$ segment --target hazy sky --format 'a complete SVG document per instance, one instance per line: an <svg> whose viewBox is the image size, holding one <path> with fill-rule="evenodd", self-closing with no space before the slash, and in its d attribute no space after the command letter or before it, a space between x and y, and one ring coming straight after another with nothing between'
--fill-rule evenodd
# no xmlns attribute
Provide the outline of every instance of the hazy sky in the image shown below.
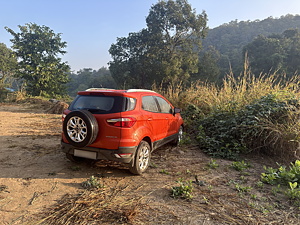
<svg viewBox="0 0 300 225"><path fill-rule="evenodd" d="M12 46L9 40L13 37L3 28L6 26L18 32L18 25L23 25L30 22L50 27L56 33L62 33L62 39L68 43L67 54L63 56L63 60L69 63L73 71L85 68L99 69L103 66L108 67L107 63L111 60L108 50L112 44L116 42L117 37L127 37L129 32L137 32L146 27L145 19L147 16L152 5L158 2L158 0L0 0L0 42L5 43L8 47ZM208 16L208 27L213 28L236 19L239 21L262 19L272 16L277 17L288 14L300 14L300 0L190 0L188 1L199 15L204 9Z"/></svg>

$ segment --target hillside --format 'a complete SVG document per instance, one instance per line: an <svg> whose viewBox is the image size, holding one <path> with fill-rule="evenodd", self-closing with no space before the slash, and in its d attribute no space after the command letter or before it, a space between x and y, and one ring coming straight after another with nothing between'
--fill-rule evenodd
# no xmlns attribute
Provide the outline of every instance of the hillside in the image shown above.
<svg viewBox="0 0 300 225"><path fill-rule="evenodd" d="M219 66L221 67L221 71L225 72L229 72L229 61L235 72L240 71L243 63L243 58L242 51L243 47L252 41L256 37L259 35L268 36L274 34L279 34L283 33L286 29L300 29L300 15L292 15L288 14L288 15L277 18L270 17L266 19L262 20L248 21L232 21L215 28L209 30L207 36L203 41L203 48L206 52L208 50L209 46L213 46L221 55Z"/></svg>

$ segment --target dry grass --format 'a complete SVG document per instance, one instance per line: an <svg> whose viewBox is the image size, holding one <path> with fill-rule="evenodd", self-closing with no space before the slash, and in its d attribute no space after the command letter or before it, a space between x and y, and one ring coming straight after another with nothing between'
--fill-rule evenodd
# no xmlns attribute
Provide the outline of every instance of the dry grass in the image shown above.
<svg viewBox="0 0 300 225"><path fill-rule="evenodd" d="M296 116L294 111L292 115L290 112L290 118L286 120L286 123L278 123L274 121L268 120L262 120L260 126L261 124L261 132L258 136L263 138L258 139L250 145L254 151L257 148L263 148L265 153L271 156L275 156L281 159L280 161L288 165L292 161L296 159L300 159L300 154L299 156L300 148L299 144L300 142L300 124L298 119L299 117L299 111Z"/></svg>
<svg viewBox="0 0 300 225"><path fill-rule="evenodd" d="M175 106L185 109L187 105L192 104L197 106L205 113L209 113L217 109L226 110L239 109L248 104L268 94L281 93L291 93L298 97L300 96L299 92L300 76L296 75L290 79L286 79L284 75L275 74L261 74L257 77L251 73L252 72L245 66L245 72L237 77L231 73L226 76L221 86L220 87L211 83L206 83L199 81L194 82L188 87L184 87L181 83L177 85L171 85L166 89L154 85L153 89L167 97Z"/></svg>
<svg viewBox="0 0 300 225"><path fill-rule="evenodd" d="M122 190L118 189L111 192L107 190L103 190L91 191L87 190L77 196L65 195L58 203L58 204L47 213L45 218L39 221L36 221L35 224L45 224L52 225L63 224L67 225L80 224L118 224L129 223L133 218L136 213L135 211L138 207L138 203L133 204L134 200L130 202L121 202L118 196Z"/></svg>
<svg viewBox="0 0 300 225"><path fill-rule="evenodd" d="M153 156L157 168L152 168L143 176L135 176L114 178L110 177L102 178L106 187L98 189L86 190L77 195L65 195L58 203L37 216L35 221L27 224L53 225L62 224L80 224L84 225L103 224L172 224L294 224L299 224L299 209L292 207L283 195L273 196L266 186L262 189L257 189L255 184L262 169L259 161L253 162L248 161L253 166L246 170L250 175L241 181L241 172L230 169L231 161L215 160L220 166L216 169L207 169L206 166L209 159L195 147L191 146L180 150L185 152L184 155L173 149L163 149ZM195 174L203 181L205 185L199 185L193 182L193 200L173 199L170 195L171 187L176 185L175 181L179 178L186 180L194 180ZM251 191L246 193L238 192L234 187L233 182L246 186L252 187ZM169 172L168 174L160 173L163 168ZM268 162L265 158L264 163Z"/></svg>

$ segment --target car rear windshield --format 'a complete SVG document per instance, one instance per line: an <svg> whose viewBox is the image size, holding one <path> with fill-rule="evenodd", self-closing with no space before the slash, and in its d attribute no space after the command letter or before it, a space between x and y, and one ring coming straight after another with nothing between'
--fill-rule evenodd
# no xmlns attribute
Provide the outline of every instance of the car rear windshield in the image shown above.
<svg viewBox="0 0 300 225"><path fill-rule="evenodd" d="M76 110L87 110L95 114L100 114L115 113L132 110L135 108L136 101L134 98L130 98L119 96L96 96L82 95L78 95L74 101L72 103L69 108L71 111Z"/></svg>

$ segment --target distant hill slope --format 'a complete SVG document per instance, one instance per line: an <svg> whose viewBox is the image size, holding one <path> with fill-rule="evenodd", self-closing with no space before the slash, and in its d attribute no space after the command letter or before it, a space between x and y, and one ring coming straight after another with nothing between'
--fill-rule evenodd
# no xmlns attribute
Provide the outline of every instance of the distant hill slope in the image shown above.
<svg viewBox="0 0 300 225"><path fill-rule="evenodd" d="M300 15L292 15L288 14L288 15L277 18L270 17L266 19L262 20L250 21L232 21L215 28L209 30L207 37L203 41L203 49L206 50L211 46L214 46L216 50L220 52L223 59L220 66L222 71L229 70L229 65L226 69L224 67L230 61L231 66L233 67L235 71L238 71L238 67L241 67L241 63L243 59L242 52L243 47L250 42L259 35L267 36L273 34L280 34L287 29L296 28L300 29Z"/></svg>

